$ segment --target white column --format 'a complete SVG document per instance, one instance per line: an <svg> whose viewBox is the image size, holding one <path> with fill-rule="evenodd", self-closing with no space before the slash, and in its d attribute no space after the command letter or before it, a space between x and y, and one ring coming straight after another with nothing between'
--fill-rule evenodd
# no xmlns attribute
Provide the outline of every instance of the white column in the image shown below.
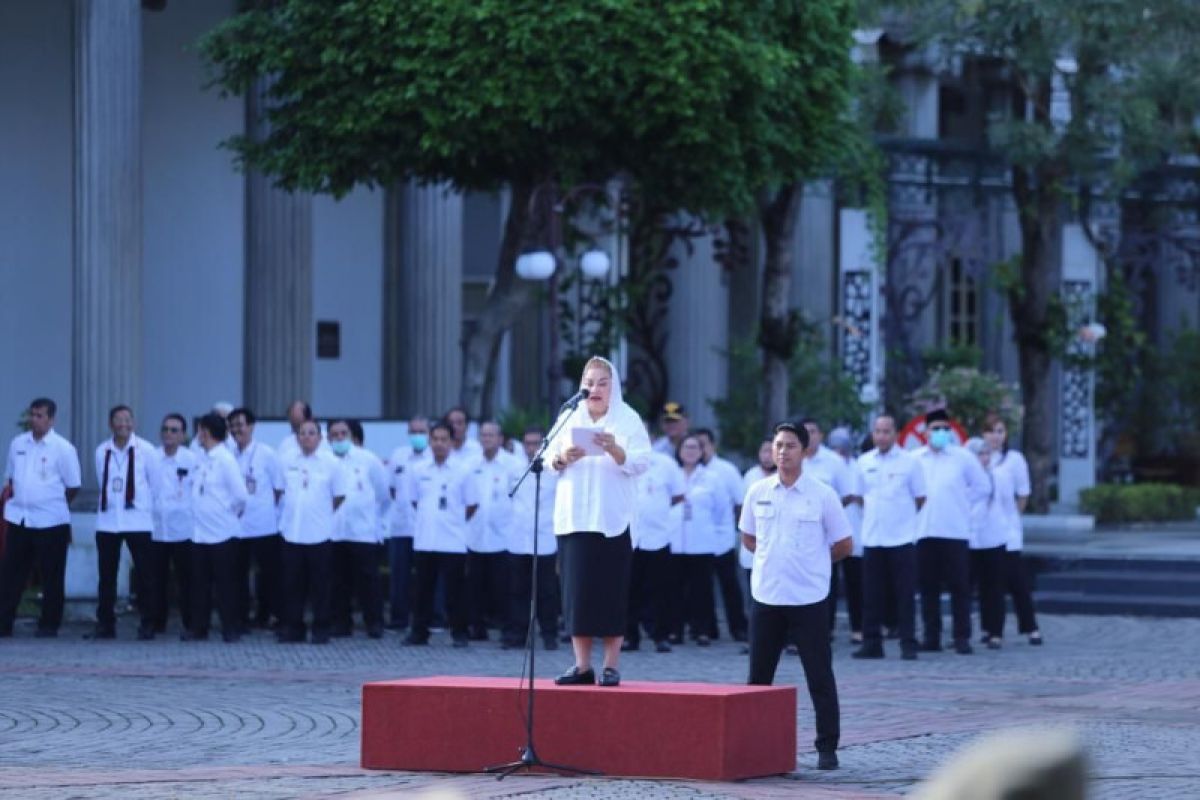
<svg viewBox="0 0 1200 800"><path fill-rule="evenodd" d="M878 262L867 210L846 208L839 211L839 312L842 322L838 328L839 352L844 372L853 378L858 388L861 399L876 411L881 400L884 375L884 351L882 339L882 270Z"/></svg>
<svg viewBox="0 0 1200 800"><path fill-rule="evenodd" d="M247 405L262 415L282 415L290 401L312 399L312 366L315 353L313 309L313 236L311 195L286 192L274 187L272 178L251 170L246 174L245 314L244 398ZM247 129L253 137L266 134L260 87L247 95Z"/></svg>
<svg viewBox="0 0 1200 800"><path fill-rule="evenodd" d="M677 268L668 272L673 288L669 303L668 366L668 399L685 405L694 427L715 427L716 419L708 400L725 397L727 392L727 360L723 355L728 347L728 287L723 268L714 258L712 233L708 233L684 243L675 244L673 254L680 262Z"/></svg>
<svg viewBox="0 0 1200 800"><path fill-rule="evenodd" d="M1061 369L1059 387L1059 503L1063 510L1071 511L1078 508L1080 491L1094 485L1096 469L1096 435L1094 405L1094 371L1066 361ZM1069 338L1067 348L1067 356L1089 355L1094 347L1075 334L1092 320L1095 309L1095 297L1102 270L1101 258L1085 235L1079 223L1069 223L1063 228L1062 267L1062 297L1067 310Z"/></svg>
<svg viewBox="0 0 1200 800"><path fill-rule="evenodd" d="M141 396L143 363L142 312L143 219L141 111L142 30L140 0L77 0L74 6L75 50L74 311L72 376L73 434L85 471L85 487L93 484L91 451L107 433L107 411L115 403L139 404Z"/></svg>
<svg viewBox="0 0 1200 800"><path fill-rule="evenodd" d="M389 189L386 207L384 354L385 413L390 416L436 415L460 401L462 353L463 197L446 185L421 186L410 184Z"/></svg>

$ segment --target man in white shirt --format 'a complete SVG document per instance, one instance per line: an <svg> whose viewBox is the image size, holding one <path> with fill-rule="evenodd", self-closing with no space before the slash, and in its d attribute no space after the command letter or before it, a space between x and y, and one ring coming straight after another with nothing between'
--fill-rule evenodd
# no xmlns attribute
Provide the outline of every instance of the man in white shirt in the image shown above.
<svg viewBox="0 0 1200 800"><path fill-rule="evenodd" d="M333 549L332 634L336 636L351 636L353 628L351 597L356 600L368 637L377 639L383 636L383 611L380 569L384 553L383 537L385 520L390 499L387 475L382 462L375 454L364 448L365 433L360 422L354 419L340 419L329 422L329 441L332 451L341 463L346 482L346 499L337 510Z"/></svg>
<svg viewBox="0 0 1200 800"><path fill-rule="evenodd" d="M390 492L392 501L389 516L389 527L387 545L389 569L389 621L386 627L393 630L406 630L409 624L411 601L414 511L411 500L407 495L407 471L416 464L432 461L432 455L428 445L429 423L426 417L418 415L408 421L408 444L396 448L386 463L389 473Z"/></svg>
<svg viewBox="0 0 1200 800"><path fill-rule="evenodd" d="M660 418L660 427L664 435L655 439L652 445L653 450L674 459L678 443L688 434L690 427L690 422L685 409L681 404L673 401L665 403Z"/></svg>
<svg viewBox="0 0 1200 800"><path fill-rule="evenodd" d="M408 471L408 493L416 511L414 544L415 592L412 625L404 643L408 645L427 645L436 588L439 581L444 584L448 619L454 647L468 646L466 582L466 564L468 524L479 508L478 483L471 471L450 460L453 434L448 424L439 421L430 428L430 442L433 458L431 462L418 464Z"/></svg>
<svg viewBox="0 0 1200 800"><path fill-rule="evenodd" d="M533 571L537 571L537 602L535 613L545 650L558 650L559 584L556 568L557 542L553 532L553 515L558 473L543 466L541 472L540 493L534 502L538 486L536 474L528 474L513 498L513 514L507 529L507 541L510 608L502 645L510 648L523 646L527 632L532 595ZM521 442L526 463L537 453L545 433L542 429L534 427L524 431ZM536 535L537 563L532 564ZM513 471L514 481L520 476L522 469Z"/></svg>
<svg viewBox="0 0 1200 800"><path fill-rule="evenodd" d="M954 444L949 415L945 410L937 409L925 415L930 444L916 453L923 468L927 491L927 500L917 517L917 556L923 625L922 650L934 652L942 649L941 595L943 586L948 589L951 601L954 648L958 654L972 654L970 607L969 550L971 509L974 503L990 495L990 483L977 458Z"/></svg>
<svg viewBox="0 0 1200 800"><path fill-rule="evenodd" d="M507 547L507 528L512 518L512 502L506 494L514 482L517 465L512 455L501 449L502 433L499 423L486 421L479 426L479 442L483 453L468 466L478 484L479 510L468 523L467 569L469 637L475 641L488 640L488 627L504 629L510 607Z"/></svg>
<svg viewBox="0 0 1200 800"><path fill-rule="evenodd" d="M6 488L11 495L4 508L4 518L9 524L0 571L0 637L11 636L15 614L34 563L38 564L42 585L42 606L35 636L45 638L55 637L63 617L66 558L71 536L69 504L78 493L82 481L79 458L73 445L53 430L57 404L47 398L37 398L30 405L28 413L29 430L13 438L8 452L5 476Z"/></svg>
<svg viewBox="0 0 1200 800"><path fill-rule="evenodd" d="M460 461L465 464L469 463L482 454L482 447L481 442L468 438L469 418L465 409L459 406L454 406L445 413L444 420L453 432L453 442L449 457L455 461Z"/></svg>
<svg viewBox="0 0 1200 800"><path fill-rule="evenodd" d="M721 506L721 521L718 525L713 567L720 591L727 625L734 641L743 642L747 641L747 621L744 611L744 602L738 575L738 551L741 545L736 523L743 498L743 485L741 472L733 463L719 456L716 451L716 441L714 433L708 429L700 429L695 432L703 449L703 464L723 490L726 497ZM715 640L719 635L714 614L710 621L709 636Z"/></svg>
<svg viewBox="0 0 1200 800"><path fill-rule="evenodd" d="M279 458L271 447L254 439L256 416L248 407L232 409L227 419L233 445L231 451L237 462L248 495L248 499L238 532L235 586L238 619L244 634L252 624L261 628L270 628L272 618L281 619L280 581L282 540L278 523L278 505L285 487ZM254 607L251 611L251 581L253 585Z"/></svg>
<svg viewBox="0 0 1200 800"><path fill-rule="evenodd" d="M852 654L855 658L884 658L882 624L886 609L894 608L903 660L917 659L917 644L915 632L916 550L914 542L917 513L924 504L926 493L924 471L915 456L896 445L896 423L889 414L875 418L872 428L873 449L857 458L863 489L863 519L862 528L863 556L863 646Z"/></svg>
<svg viewBox="0 0 1200 800"><path fill-rule="evenodd" d="M163 418L160 434L162 444L157 451L158 460L157 483L153 488L155 505L152 551L156 591L153 601L156 634L165 632L169 614L169 589L172 579L177 590L177 603L183 630L191 629L191 551L194 522L192 506L192 490L199 459L191 449L181 446L186 434L186 420L180 413L170 413Z"/></svg>
<svg viewBox="0 0 1200 800"><path fill-rule="evenodd" d="M851 532L840 498L831 488L802 472L808 433L803 426L784 422L776 427L773 443L777 474L754 484L746 494L739 525L746 547L755 553L751 584L754 603L751 621L749 684L772 685L781 654L788 641L798 648L816 718L818 769L837 769L836 751L840 735L840 715L836 683L832 667L827 605L831 564L847 556L852 548Z"/></svg>
<svg viewBox="0 0 1200 800"><path fill-rule="evenodd" d="M180 636L183 641L205 640L208 636L214 596L224 642L234 643L240 640L242 624L238 617L235 584L237 564L237 536L241 528L239 518L243 513L249 497L236 461L225 443L228 431L225 419L213 411L199 419L197 435L204 453L200 458L192 487L192 507L194 523L191 552L191 626Z"/></svg>
<svg viewBox="0 0 1200 800"><path fill-rule="evenodd" d="M286 416L292 429L292 433L285 437L278 446L276 453L281 463L286 459L299 453L298 431L303 422L314 421L313 410L308 403L300 400L295 400L287 407ZM326 453L330 452L327 441L322 437L317 448ZM320 427L318 422L318 432L320 432Z"/></svg>
<svg viewBox="0 0 1200 800"><path fill-rule="evenodd" d="M657 652L671 652L672 647L668 639L671 633L672 599L672 584L671 543L678 521L671 511L672 507L684 501L685 483L683 472L675 457L653 450L648 468L637 480L636 512L630 528L634 548L631 572L628 624L622 650L635 651L640 648L641 632L644 627L654 644Z"/></svg>
<svg viewBox="0 0 1200 800"><path fill-rule="evenodd" d="M276 637L282 643L304 642L306 631L304 614L306 605L312 608L311 644L328 644L331 628L332 540L336 524L335 512L345 499L347 491L345 474L339 461L328 448L321 449L322 438L319 426L313 419L301 423L296 434L299 451L283 460L285 487L280 518L280 528L284 541L282 547L281 595L284 615Z"/></svg>
<svg viewBox="0 0 1200 800"><path fill-rule="evenodd" d="M111 639L116 637L115 605L118 573L122 542L128 547L133 561L134 587L140 619L138 639L147 640L154 638L155 626L153 600L157 593L151 554L153 519L153 487L156 483L157 454L153 445L135 434L132 409L125 405L118 405L109 411L109 425L113 436L96 447L95 468L100 484L96 540L99 572L98 589L97 624L90 638Z"/></svg>

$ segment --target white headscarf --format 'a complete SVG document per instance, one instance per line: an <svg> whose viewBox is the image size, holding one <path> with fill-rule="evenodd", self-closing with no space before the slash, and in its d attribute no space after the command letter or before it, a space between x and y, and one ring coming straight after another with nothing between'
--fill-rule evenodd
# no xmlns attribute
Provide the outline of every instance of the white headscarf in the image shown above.
<svg viewBox="0 0 1200 800"><path fill-rule="evenodd" d="M624 402L620 377L614 365L608 360L599 356L592 356L586 363L582 373L586 374L588 366L598 362L606 366L611 376L609 406L604 418L616 420L622 417L627 412L637 418L639 425L644 425L636 411ZM568 418L564 430L579 426L590 427L596 424L591 418L590 414L586 409L586 400L579 403L576 409L564 412L574 418ZM581 375L579 388L583 388L583 375Z"/></svg>

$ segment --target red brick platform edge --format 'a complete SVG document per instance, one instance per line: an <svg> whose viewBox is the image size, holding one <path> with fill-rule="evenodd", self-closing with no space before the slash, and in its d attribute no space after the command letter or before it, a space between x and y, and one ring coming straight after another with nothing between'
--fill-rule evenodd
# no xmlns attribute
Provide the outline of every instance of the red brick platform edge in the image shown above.
<svg viewBox="0 0 1200 800"><path fill-rule="evenodd" d="M787 773L796 767L796 688L731 685L629 681L616 688L555 686L551 680L538 680L535 704L535 749L542 760L596 771L613 776L732 780ZM362 767L414 771L474 772L516 759L525 741L524 717L526 692L516 678L436 677L368 683L363 686Z"/></svg>

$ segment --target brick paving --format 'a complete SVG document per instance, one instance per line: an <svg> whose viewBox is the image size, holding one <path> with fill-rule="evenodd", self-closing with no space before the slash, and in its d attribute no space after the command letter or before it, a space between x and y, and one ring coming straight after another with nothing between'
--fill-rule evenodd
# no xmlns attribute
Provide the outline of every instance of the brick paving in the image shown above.
<svg viewBox="0 0 1200 800"><path fill-rule="evenodd" d="M961 747L983 733L1015 725L1072 725L1087 744L1094 776L1092 797L1110 799L1200 796L1200 620L1049 616L1042 620L1048 644L1038 649L1014 638L1000 651L977 650L976 655L922 654L918 662L901 662L894 646L885 661L853 661L843 631L834 649L843 709L842 769L830 774L813 770L811 710L803 687L799 694L798 769L792 775L732 784L520 776L499 783L490 777L366 771L358 768L360 686L364 681L435 674L518 675L521 656L488 642L457 651L440 635L429 648L403 648L394 634L376 642L360 636L325 646L279 645L262 632L236 643L180 643L173 635L150 642L133 641L133 622L122 619L121 641L83 641L86 625L68 625L57 640L31 639L31 621L20 622L15 638L0 640L0 800L98 797L145 798L349 798L373 800L448 789L466 797L545 796L569 798L768 797L870 798L902 796ZM746 661L733 643L720 642L707 649L683 647L670 654L626 653L622 672L629 679L744 682ZM547 677L568 664L567 649L538 655L539 676ZM785 656L777 682L803 682L798 659Z"/></svg>

